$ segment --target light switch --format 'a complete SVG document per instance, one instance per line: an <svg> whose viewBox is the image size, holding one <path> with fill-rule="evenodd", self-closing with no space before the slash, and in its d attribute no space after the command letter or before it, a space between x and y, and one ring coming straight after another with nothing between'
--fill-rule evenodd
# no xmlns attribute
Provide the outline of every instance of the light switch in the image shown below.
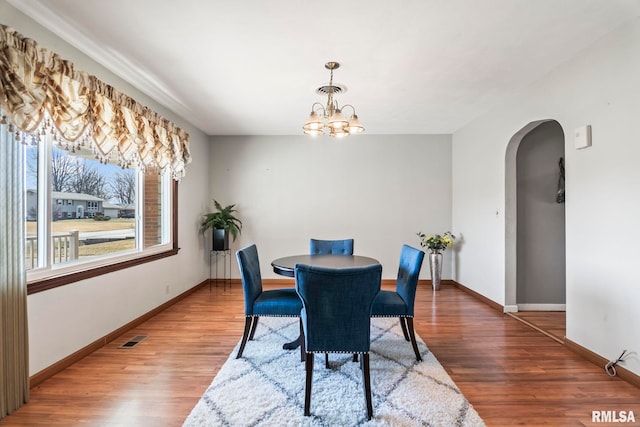
<svg viewBox="0 0 640 427"><path fill-rule="evenodd" d="M576 149L581 149L586 148L591 146L591 125L586 125L576 128L574 131L574 143Z"/></svg>

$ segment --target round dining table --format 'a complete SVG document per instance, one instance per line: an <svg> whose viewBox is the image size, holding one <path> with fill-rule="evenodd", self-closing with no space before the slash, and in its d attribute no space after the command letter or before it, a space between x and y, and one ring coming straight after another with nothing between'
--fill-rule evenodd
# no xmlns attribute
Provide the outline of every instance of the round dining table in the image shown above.
<svg viewBox="0 0 640 427"><path fill-rule="evenodd" d="M274 272L280 275L290 277L294 277L296 264L302 264L332 268L362 267L380 264L376 259L364 256L339 254L304 254L284 257L276 259L271 262Z"/></svg>

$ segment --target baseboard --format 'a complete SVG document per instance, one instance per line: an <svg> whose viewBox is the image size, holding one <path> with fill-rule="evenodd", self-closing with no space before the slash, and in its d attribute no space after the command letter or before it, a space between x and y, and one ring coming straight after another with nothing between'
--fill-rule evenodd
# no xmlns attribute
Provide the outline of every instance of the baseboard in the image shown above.
<svg viewBox="0 0 640 427"><path fill-rule="evenodd" d="M517 304L518 311L566 311L566 304Z"/></svg>
<svg viewBox="0 0 640 427"><path fill-rule="evenodd" d="M504 313L504 307L496 302L475 291L474 291L459 283L451 279L452 284L467 293L479 300L483 302L501 313Z"/></svg>
<svg viewBox="0 0 640 427"><path fill-rule="evenodd" d="M30 377L30 389L39 385L49 378L60 372L119 337L128 331L143 323L186 297L201 287L209 285L210 280L206 280L195 286L137 318L77 351L31 376Z"/></svg>
<svg viewBox="0 0 640 427"><path fill-rule="evenodd" d="M206 285L218 287L219 286L235 286L233 285L240 286L242 285L241 279L209 279L204 282Z"/></svg>
<svg viewBox="0 0 640 427"><path fill-rule="evenodd" d="M564 344L567 348L603 369L603 375L607 375L604 371L604 366L610 361L586 348L570 340L565 337ZM640 376L617 364L615 367L617 377L639 388L640 388Z"/></svg>
<svg viewBox="0 0 640 427"><path fill-rule="evenodd" d="M282 277L284 278L276 278L262 279L263 285L263 286L276 287L295 287L295 281L293 277L289 278ZM241 284L241 279L240 282Z"/></svg>
<svg viewBox="0 0 640 427"><path fill-rule="evenodd" d="M418 281L418 285L419 287L423 287L432 288L432 280L430 279L422 279ZM442 280L441 281L441 286L451 286L455 285L455 281L448 279L444 279ZM391 280L390 278L389 281L390 282L394 285L395 285L396 281L395 279ZM383 278L383 285L385 281Z"/></svg>

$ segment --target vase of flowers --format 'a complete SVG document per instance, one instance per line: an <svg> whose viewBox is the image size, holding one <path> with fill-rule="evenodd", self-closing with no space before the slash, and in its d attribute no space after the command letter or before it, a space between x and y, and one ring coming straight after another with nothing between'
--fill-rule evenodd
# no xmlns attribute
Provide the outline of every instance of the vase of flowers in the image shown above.
<svg viewBox="0 0 640 427"><path fill-rule="evenodd" d="M432 285L433 290L437 291L440 290L441 284L442 260L442 252L447 248L452 246L455 239L455 235L448 231L442 234L428 235L421 232L416 233L420 239L421 247L429 249L429 260Z"/></svg>

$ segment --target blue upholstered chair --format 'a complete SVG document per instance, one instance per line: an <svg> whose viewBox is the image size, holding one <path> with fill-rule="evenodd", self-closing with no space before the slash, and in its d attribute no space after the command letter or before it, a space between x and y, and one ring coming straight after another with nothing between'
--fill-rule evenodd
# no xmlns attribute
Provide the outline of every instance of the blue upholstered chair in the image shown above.
<svg viewBox="0 0 640 427"><path fill-rule="evenodd" d="M280 317L284 316L299 317L302 307L302 303L294 288L286 288L263 291L257 246L253 244L237 251L236 255L242 280L245 303L245 325L242 340L236 358L241 357L248 339L252 341L260 316Z"/></svg>
<svg viewBox="0 0 640 427"><path fill-rule="evenodd" d="M329 240L313 239L310 239L310 254L328 254L349 255L353 255L354 239ZM325 354L325 366L329 369L329 361L328 354Z"/></svg>
<svg viewBox="0 0 640 427"><path fill-rule="evenodd" d="M356 267L335 269L298 264L295 269L296 289L302 301L301 324L302 345L304 345L306 378L304 415L310 415L310 402L312 385L314 353L337 353L362 354L360 360L362 371L367 413L367 418L371 419L373 411L372 405L369 360L371 311L373 302L380 289L382 266L378 264L365 267Z"/></svg>
<svg viewBox="0 0 640 427"><path fill-rule="evenodd" d="M336 254L353 255L354 239L332 240L328 240L310 239L310 254Z"/></svg>
<svg viewBox="0 0 640 427"><path fill-rule="evenodd" d="M413 323L415 294L417 289L418 279L424 256L424 252L404 244L401 253L395 291L381 291L374 302L372 310L372 317L399 317L400 323L405 339L411 342L417 361L422 360L416 341Z"/></svg>

